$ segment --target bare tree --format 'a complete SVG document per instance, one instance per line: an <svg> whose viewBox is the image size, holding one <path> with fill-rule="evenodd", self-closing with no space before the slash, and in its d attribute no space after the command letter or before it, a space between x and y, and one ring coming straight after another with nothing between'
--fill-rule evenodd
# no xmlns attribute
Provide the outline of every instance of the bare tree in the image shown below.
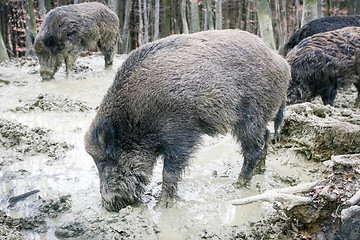
<svg viewBox="0 0 360 240"><path fill-rule="evenodd" d="M121 53L128 53L129 49L128 48L129 30L129 26L130 14L131 10L132 0L126 0L125 14L123 30L122 38L121 43Z"/></svg>
<svg viewBox="0 0 360 240"><path fill-rule="evenodd" d="M306 24L308 22L316 18L317 18L318 14L317 8L318 4L318 0L304 0L303 3L303 8L302 21L302 25Z"/></svg>
<svg viewBox="0 0 360 240"><path fill-rule="evenodd" d="M207 21L208 28L209 30L213 30L214 29L213 14L212 9L211 0L205 0L205 14ZM204 31L205 29L205 23L204 25Z"/></svg>
<svg viewBox="0 0 360 240"><path fill-rule="evenodd" d="M201 31L200 30L200 26L199 13L198 0L190 0L191 14L191 29L190 29L192 33Z"/></svg>
<svg viewBox="0 0 360 240"><path fill-rule="evenodd" d="M155 0L155 12L154 29L154 40L157 40L159 37L159 18L160 0Z"/></svg>
<svg viewBox="0 0 360 240"><path fill-rule="evenodd" d="M140 47L143 43L143 28L142 11L142 1L140 0L138 0L138 3L139 7L138 5L139 15L138 13L139 18L138 33L138 41Z"/></svg>
<svg viewBox="0 0 360 240"><path fill-rule="evenodd" d="M360 14L360 0L353 0L355 1L354 6L355 4L355 14Z"/></svg>
<svg viewBox="0 0 360 240"><path fill-rule="evenodd" d="M34 7L33 0L27 0L26 7L27 10L25 14L27 14L25 16L26 32L25 30L26 36L26 51L25 56L34 55L34 52L32 48L33 43L36 36L36 25Z"/></svg>
<svg viewBox="0 0 360 240"><path fill-rule="evenodd" d="M183 28L183 32L184 34L188 34L189 33L187 20L186 15L186 0L182 0L181 3L181 16Z"/></svg>
<svg viewBox="0 0 360 240"><path fill-rule="evenodd" d="M218 29L222 29L222 0L215 0L216 17L215 28Z"/></svg>
<svg viewBox="0 0 360 240"><path fill-rule="evenodd" d="M272 23L272 14L267 0L255 0L255 4L257 11L260 28L261 36L264 41L273 49L276 49L275 44Z"/></svg>
<svg viewBox="0 0 360 240"><path fill-rule="evenodd" d="M42 18L43 20L46 13L45 2L44 0L39 0L39 4L40 14Z"/></svg>
<svg viewBox="0 0 360 240"><path fill-rule="evenodd" d="M143 43L145 44L149 42L149 19L147 4L147 0L143 0L143 4L144 8L143 6L144 16L144 34ZM150 6L150 3L149 4Z"/></svg>
<svg viewBox="0 0 360 240"><path fill-rule="evenodd" d="M3 40L1 28L1 24L0 27L0 61L8 60L9 59L6 48L5 44Z"/></svg>

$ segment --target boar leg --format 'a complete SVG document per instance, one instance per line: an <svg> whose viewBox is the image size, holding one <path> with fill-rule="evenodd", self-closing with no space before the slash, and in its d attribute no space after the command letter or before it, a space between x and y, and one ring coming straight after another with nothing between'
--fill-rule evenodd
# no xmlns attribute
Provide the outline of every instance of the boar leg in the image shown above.
<svg viewBox="0 0 360 240"><path fill-rule="evenodd" d="M358 91L358 96L355 103L355 107L360 108L360 79L358 79L354 84L356 87Z"/></svg>
<svg viewBox="0 0 360 240"><path fill-rule="evenodd" d="M332 84L331 84L320 93L320 95L324 105L330 105L332 106L334 102L337 92L337 87L335 83L334 83Z"/></svg>
<svg viewBox="0 0 360 240"><path fill-rule="evenodd" d="M72 56L68 55L65 59L66 72L67 76L68 78L75 62L76 58L75 58Z"/></svg>
<svg viewBox="0 0 360 240"><path fill-rule="evenodd" d="M194 148L199 137L197 134L193 135L189 131L185 130L183 131L179 131L177 135L172 135L166 139L170 139L171 142L167 141L167 146L163 154L164 160L163 175L162 198L167 199L172 199L177 197L177 193L178 183L181 179L181 175L182 175L186 166L191 153L193 152Z"/></svg>
<svg viewBox="0 0 360 240"><path fill-rule="evenodd" d="M240 142L241 144L244 159L242 168L238 179L238 183L243 186L247 185L253 174L255 169L258 173L264 170L265 164L265 159L267 151L267 145L270 133L266 127L266 123L262 123L259 115L255 109L254 111L248 110L250 111L245 111L244 118L237 126L235 129L235 134Z"/></svg>
<svg viewBox="0 0 360 240"><path fill-rule="evenodd" d="M113 63L114 51L114 47L108 47L108 48L100 46L100 51L103 53L105 62L105 68L106 68L112 65Z"/></svg>

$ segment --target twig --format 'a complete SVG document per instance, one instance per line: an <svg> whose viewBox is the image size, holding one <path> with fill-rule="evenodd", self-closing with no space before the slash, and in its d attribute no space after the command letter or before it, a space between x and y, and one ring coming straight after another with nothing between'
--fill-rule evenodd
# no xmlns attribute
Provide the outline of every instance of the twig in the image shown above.
<svg viewBox="0 0 360 240"><path fill-rule="evenodd" d="M272 202L279 201L283 203L285 202L289 204L288 207L292 207L296 205L308 204L313 200L309 197L297 196L292 194L299 193L308 192L315 186L320 182L312 182L310 183L305 183L297 186L280 189L267 190L261 194L241 199L235 200L231 203L234 205L243 205L259 201L265 201Z"/></svg>

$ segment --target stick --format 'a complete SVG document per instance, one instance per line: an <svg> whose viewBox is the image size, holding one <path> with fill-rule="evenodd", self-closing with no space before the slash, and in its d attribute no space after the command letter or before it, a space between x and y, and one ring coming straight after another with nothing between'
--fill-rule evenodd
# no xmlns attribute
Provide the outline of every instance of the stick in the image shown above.
<svg viewBox="0 0 360 240"><path fill-rule="evenodd" d="M235 200L231 203L234 205L243 205L259 201L265 201L272 202L276 201L285 202L291 203L288 205L292 206L306 204L307 204L313 201L310 197L305 197L293 195L293 194L297 193L308 192L315 186L320 182L312 182L310 183L305 183L297 186L280 189L267 190L261 194L241 199Z"/></svg>

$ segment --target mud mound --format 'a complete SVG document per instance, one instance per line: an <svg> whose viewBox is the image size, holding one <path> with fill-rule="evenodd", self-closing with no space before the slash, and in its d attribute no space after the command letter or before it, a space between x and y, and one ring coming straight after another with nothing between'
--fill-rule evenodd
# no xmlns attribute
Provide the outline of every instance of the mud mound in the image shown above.
<svg viewBox="0 0 360 240"><path fill-rule="evenodd" d="M310 103L302 103L289 106L287 108L279 147L293 148L298 153L305 155L307 159L322 161L330 159L331 155L336 155L356 153L360 152L360 110L355 108L341 109L333 107Z"/></svg>
<svg viewBox="0 0 360 240"><path fill-rule="evenodd" d="M28 239L24 236L25 231L31 231L42 232L46 231L46 223L43 217L41 216L37 216L25 218L12 218L6 215L6 213L0 210L0 239L14 240L23 239Z"/></svg>
<svg viewBox="0 0 360 240"><path fill-rule="evenodd" d="M49 158L54 159L60 159L65 157L65 152L74 147L64 142L58 142L51 140L49 134L50 130L42 128L30 128L15 121L11 121L3 119L0 119L0 149L2 149L0 152L0 156L6 158L13 158L18 159L19 155L28 155L32 156L41 153L45 153Z"/></svg>
<svg viewBox="0 0 360 240"><path fill-rule="evenodd" d="M28 102L22 106L17 107L11 110L16 112L20 111L25 113L38 110L47 111L53 111L70 112L74 111L79 112L86 112L92 109L91 106L83 102L76 100L70 99L64 96L58 96L51 94L39 94L35 99L25 100L20 100L21 102L26 101L24 102Z"/></svg>
<svg viewBox="0 0 360 240"><path fill-rule="evenodd" d="M39 207L40 212L47 215L52 218L56 218L58 215L58 213L62 213L70 209L71 207L70 195L63 195L65 196L60 196L58 199L42 200L42 204Z"/></svg>

